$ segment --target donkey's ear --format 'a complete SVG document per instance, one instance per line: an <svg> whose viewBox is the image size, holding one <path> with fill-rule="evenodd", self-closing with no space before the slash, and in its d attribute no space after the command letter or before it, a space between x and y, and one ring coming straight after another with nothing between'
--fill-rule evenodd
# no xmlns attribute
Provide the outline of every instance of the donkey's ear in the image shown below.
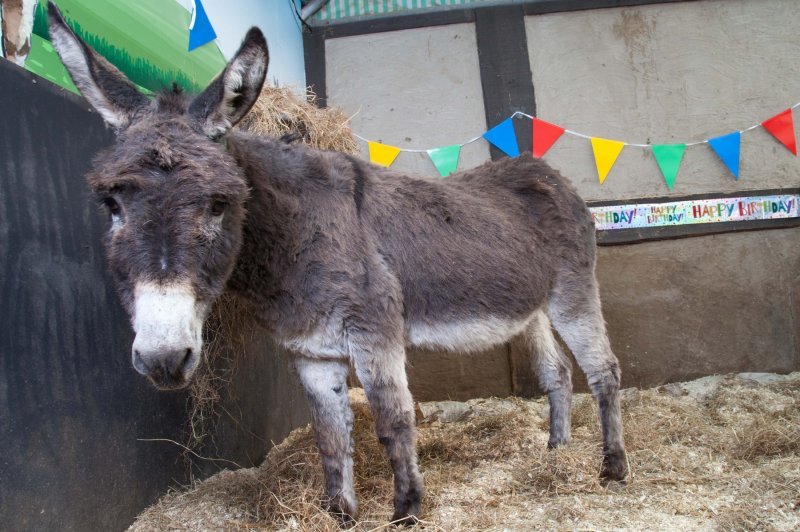
<svg viewBox="0 0 800 532"><path fill-rule="evenodd" d="M189 108L189 114L196 118L203 133L210 138L215 139L225 134L246 115L258 98L265 80L269 58L267 44L262 32L254 26L248 32L240 48L221 74L210 84L208 88L193 101Z"/></svg>
<svg viewBox="0 0 800 532"><path fill-rule="evenodd" d="M109 125L118 131L127 127L136 111L149 104L149 99L138 91L133 84L120 71L78 38L65 22L56 5L50 0L47 7L49 22L49 30L52 43L79 91Z"/></svg>

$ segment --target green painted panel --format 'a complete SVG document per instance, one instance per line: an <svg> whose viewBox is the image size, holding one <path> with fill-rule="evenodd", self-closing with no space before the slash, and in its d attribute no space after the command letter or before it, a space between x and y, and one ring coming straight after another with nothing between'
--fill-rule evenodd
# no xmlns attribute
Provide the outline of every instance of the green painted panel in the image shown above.
<svg viewBox="0 0 800 532"><path fill-rule="evenodd" d="M170 86L174 80L185 89L195 91L205 87L225 66L226 60L214 41L191 52L188 51L188 32L190 13L174 0L59 0L58 5L68 23L80 37L118 68L135 83L151 91L156 91ZM40 0L34 19L34 34L42 38L48 38L46 21L45 0ZM40 49L41 63L46 72L49 67L44 57L44 49ZM57 72L46 78L61 79ZM29 69L41 75L36 66Z"/></svg>
<svg viewBox="0 0 800 532"><path fill-rule="evenodd" d="M31 49L25 64L26 69L74 93L78 93L77 89L74 85L69 75L52 46L50 42L34 33L31 37Z"/></svg>

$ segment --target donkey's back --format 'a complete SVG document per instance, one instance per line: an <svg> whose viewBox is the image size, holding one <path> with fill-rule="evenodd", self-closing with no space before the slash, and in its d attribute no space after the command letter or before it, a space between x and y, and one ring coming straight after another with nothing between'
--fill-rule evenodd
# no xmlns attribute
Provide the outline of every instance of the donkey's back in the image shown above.
<svg viewBox="0 0 800 532"><path fill-rule="evenodd" d="M272 218L292 219L254 239L289 243L282 246L298 249L295 260L275 274L282 281L276 290L304 296L292 298L290 314L299 322L284 321L294 346L332 353L332 343L349 330L375 331L374 336L389 335L388 330L401 331L405 345L472 351L501 343L528 328L535 314L560 301L575 307L574 296L594 291L595 235L590 213L570 182L545 162L528 154L485 164L443 180L414 177L336 152L325 152L244 134L231 135L228 147L242 165L257 197L263 188L268 196L285 197L270 209Z"/></svg>
<svg viewBox="0 0 800 532"><path fill-rule="evenodd" d="M411 344L431 344L429 328L435 324L459 324L460 348L466 348L464 323L493 320L515 330L544 304L559 280L579 269L589 274L593 271L595 251L594 225L585 204L569 181L543 161L526 154L517 158L488 163L442 180L425 180L366 165L362 214L368 234L374 240L376 249L400 283ZM487 342L499 341L483 334Z"/></svg>

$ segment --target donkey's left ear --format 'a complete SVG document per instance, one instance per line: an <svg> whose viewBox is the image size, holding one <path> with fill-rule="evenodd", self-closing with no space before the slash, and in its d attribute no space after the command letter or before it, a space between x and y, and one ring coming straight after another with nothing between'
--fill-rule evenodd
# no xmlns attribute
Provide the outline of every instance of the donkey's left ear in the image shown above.
<svg viewBox="0 0 800 532"><path fill-rule="evenodd" d="M269 58L267 44L262 32L254 26L248 32L240 48L222 73L210 84L208 88L193 101L189 108L189 114L198 120L201 131L210 138L215 139L225 134L246 115L258 98L265 80Z"/></svg>

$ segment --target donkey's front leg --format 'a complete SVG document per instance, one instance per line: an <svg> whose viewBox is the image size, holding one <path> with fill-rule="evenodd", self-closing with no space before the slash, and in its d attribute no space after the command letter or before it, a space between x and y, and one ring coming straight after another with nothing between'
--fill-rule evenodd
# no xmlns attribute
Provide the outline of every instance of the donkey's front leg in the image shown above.
<svg viewBox="0 0 800 532"><path fill-rule="evenodd" d="M312 423L321 458L326 484L327 509L339 519L341 524L348 525L357 517L358 511L357 501L353 489L353 445L351 435L353 417L348 398L346 381L349 370L348 364L344 361L327 359L321 360L302 357L295 359L295 366L308 398L312 416Z"/></svg>
<svg viewBox="0 0 800 532"><path fill-rule="evenodd" d="M424 492L422 478L418 469L416 447L416 430L413 400L408 387L405 365L405 350L402 344L361 346L353 351L353 359L357 375L363 387L371 407L379 440L385 446L394 474L394 513L390 521L402 524L415 524L420 513L421 500Z"/></svg>

